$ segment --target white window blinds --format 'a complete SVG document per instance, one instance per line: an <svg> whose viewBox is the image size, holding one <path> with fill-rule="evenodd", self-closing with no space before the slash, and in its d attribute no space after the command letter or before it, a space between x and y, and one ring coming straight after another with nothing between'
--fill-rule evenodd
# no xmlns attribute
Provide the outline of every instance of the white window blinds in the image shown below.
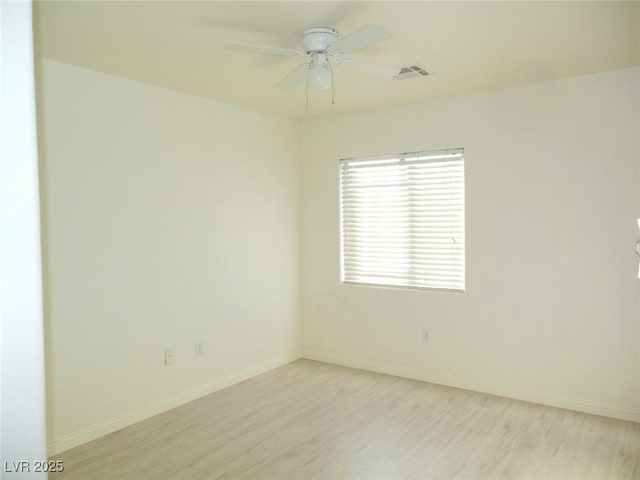
<svg viewBox="0 0 640 480"><path fill-rule="evenodd" d="M414 153L391 156L340 160L342 282L349 283L465 291L465 194L463 149Z"/></svg>

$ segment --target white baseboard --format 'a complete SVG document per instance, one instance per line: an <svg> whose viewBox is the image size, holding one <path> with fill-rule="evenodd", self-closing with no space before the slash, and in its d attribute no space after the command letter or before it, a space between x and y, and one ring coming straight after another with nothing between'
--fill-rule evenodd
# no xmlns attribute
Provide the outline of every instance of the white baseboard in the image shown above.
<svg viewBox="0 0 640 480"><path fill-rule="evenodd" d="M472 379L459 376L432 372L427 370L404 367L380 362L355 360L338 355L316 351L307 351L302 354L303 358L386 374L469 390L551 406L592 414L636 422L640 422L640 408L635 409L613 404L548 392L528 390L479 383Z"/></svg>
<svg viewBox="0 0 640 480"><path fill-rule="evenodd" d="M437 373L421 369L415 369L379 362L355 360L338 355L315 351L306 351L302 355L292 354L270 360L220 378L210 384L200 386L159 402L119 415L108 420L48 441L48 455L52 456L125 427L199 398L301 358L313 360L392 375L515 399L635 422L640 422L640 410L617 405L553 393L519 389L478 383L471 379L459 376Z"/></svg>
<svg viewBox="0 0 640 480"><path fill-rule="evenodd" d="M217 379L212 383L200 386L153 404L121 414L108 420L50 440L47 445L48 455L52 456L128 426L137 422L166 411L250 378L301 358L299 354L292 353L285 356L272 359L234 373L229 374Z"/></svg>

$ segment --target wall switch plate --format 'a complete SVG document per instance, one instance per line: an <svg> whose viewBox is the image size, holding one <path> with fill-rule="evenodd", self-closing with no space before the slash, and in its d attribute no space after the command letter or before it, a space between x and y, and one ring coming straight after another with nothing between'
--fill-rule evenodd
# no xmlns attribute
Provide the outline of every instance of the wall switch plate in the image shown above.
<svg viewBox="0 0 640 480"><path fill-rule="evenodd" d="M203 349L203 343L199 341L196 341L195 344L195 355L198 356L202 356L204 352Z"/></svg>
<svg viewBox="0 0 640 480"><path fill-rule="evenodd" d="M174 363L174 353L172 349L166 349L165 352L165 365L170 365Z"/></svg>

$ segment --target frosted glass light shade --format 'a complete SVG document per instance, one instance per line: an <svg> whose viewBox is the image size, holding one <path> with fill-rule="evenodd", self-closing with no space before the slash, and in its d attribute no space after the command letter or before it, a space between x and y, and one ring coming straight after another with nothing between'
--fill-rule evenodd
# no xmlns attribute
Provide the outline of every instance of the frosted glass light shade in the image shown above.
<svg viewBox="0 0 640 480"><path fill-rule="evenodd" d="M331 85L332 76L331 72L328 67L324 64L316 64L311 66L308 72L307 77L308 85L312 88L318 90L327 90Z"/></svg>

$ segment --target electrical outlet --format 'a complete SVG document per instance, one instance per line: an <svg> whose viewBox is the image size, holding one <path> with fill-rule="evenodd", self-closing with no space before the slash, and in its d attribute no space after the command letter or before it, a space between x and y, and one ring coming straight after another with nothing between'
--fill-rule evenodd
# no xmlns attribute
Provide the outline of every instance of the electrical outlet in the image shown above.
<svg viewBox="0 0 640 480"><path fill-rule="evenodd" d="M424 343L428 343L429 341L430 336L429 335L429 331L426 329L422 329L421 336L423 344Z"/></svg>
<svg viewBox="0 0 640 480"><path fill-rule="evenodd" d="M170 365L174 363L174 353L172 349L166 349L165 352L165 365Z"/></svg>
<svg viewBox="0 0 640 480"><path fill-rule="evenodd" d="M196 341L195 344L195 355L198 356L202 356L204 353L203 347L203 343L199 341Z"/></svg>

